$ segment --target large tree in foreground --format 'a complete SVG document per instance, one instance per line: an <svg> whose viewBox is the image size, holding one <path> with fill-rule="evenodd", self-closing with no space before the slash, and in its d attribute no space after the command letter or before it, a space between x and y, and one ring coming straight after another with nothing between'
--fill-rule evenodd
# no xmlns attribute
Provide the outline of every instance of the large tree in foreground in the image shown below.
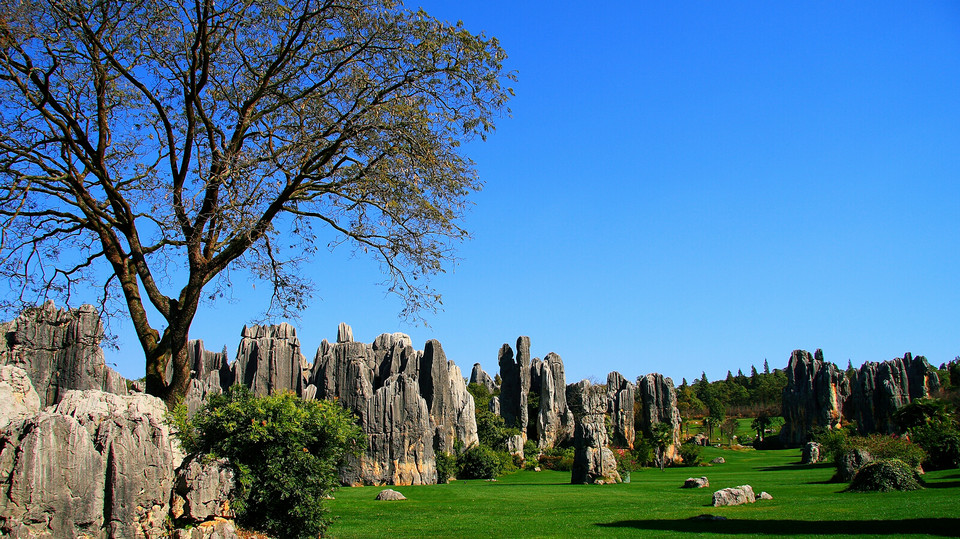
<svg viewBox="0 0 960 539"><path fill-rule="evenodd" d="M436 304L440 298L423 280L452 258L452 247L467 234L459 224L470 194L481 186L470 161L459 153L459 143L490 131L511 93L498 41L402 8L393 0L180 0L12 0L0 7L0 219L0 269L10 284L7 305L56 296L67 301L92 285L107 308L112 298L130 317L146 357L146 390L172 403L187 390L190 370L186 349L189 328L201 301L221 296L233 271L272 283L270 310L286 313L303 307L310 287L297 269L313 252L321 226L335 233L335 243L346 242L373 255L383 265L389 289L404 297L406 315ZM148 320L150 304L163 320Z"/></svg>

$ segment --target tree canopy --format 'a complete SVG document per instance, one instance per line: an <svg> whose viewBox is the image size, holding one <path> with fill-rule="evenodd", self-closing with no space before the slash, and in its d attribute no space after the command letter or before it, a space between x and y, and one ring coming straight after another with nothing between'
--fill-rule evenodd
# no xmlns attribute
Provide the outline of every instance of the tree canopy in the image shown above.
<svg viewBox="0 0 960 539"><path fill-rule="evenodd" d="M0 171L0 272L11 284L3 303L10 309L55 296L69 303L95 290L102 310L129 314L145 354L147 391L171 401L186 391L189 378L186 349L189 328L201 301L216 300L231 286L231 274L270 282L273 292L267 314L290 314L309 302L311 285L300 266L315 255L320 227L335 234L331 246L345 243L374 257L382 266L388 289L404 298L404 316L437 306L440 297L426 282L454 258L453 247L468 235L460 223L472 195L482 184L460 143L489 133L506 108L513 76L501 67L506 56L496 40L406 9L391 0L178 0L15 0L0 7Z"/></svg>

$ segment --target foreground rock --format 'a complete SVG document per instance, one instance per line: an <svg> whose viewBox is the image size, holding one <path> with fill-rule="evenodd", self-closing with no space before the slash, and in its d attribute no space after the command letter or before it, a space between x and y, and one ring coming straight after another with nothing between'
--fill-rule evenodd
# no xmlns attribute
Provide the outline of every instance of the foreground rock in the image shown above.
<svg viewBox="0 0 960 539"><path fill-rule="evenodd" d="M103 350L99 347L105 333L99 315L93 306L84 305L76 309L58 309L51 300L40 307L26 309L15 320L0 325L0 365L10 365L22 368L28 375L40 399L41 406L53 405L60 401L63 394L70 390L96 389L119 394L127 394L126 381L117 373L105 365Z"/></svg>
<svg viewBox="0 0 960 539"><path fill-rule="evenodd" d="M82 535L118 537L164 537L167 533L166 524L175 470L184 457L163 419L165 407L159 399L145 395L122 396L95 390L66 392L56 407L48 408L21 422L13 422L0 436L0 529L14 538L48 534L58 538Z"/></svg>
<svg viewBox="0 0 960 539"><path fill-rule="evenodd" d="M230 506L230 500L234 497L236 486L234 469L225 458L208 461L201 455L191 455L185 459L176 472L171 514L175 520L196 524L221 518L232 519L234 514Z"/></svg>
<svg viewBox="0 0 960 539"><path fill-rule="evenodd" d="M605 414L607 407L606 389L601 386L592 386L589 381L584 380L567 387L566 394L567 400L576 420L574 443L575 452L571 480L573 484L598 484L620 482L621 480L616 468L616 461L612 451L608 448L609 442L605 421Z"/></svg>
<svg viewBox="0 0 960 539"><path fill-rule="evenodd" d="M742 485L735 488L726 488L714 492L712 505L716 507L723 506L730 506L739 505L756 502L756 497L752 488L750 485Z"/></svg>

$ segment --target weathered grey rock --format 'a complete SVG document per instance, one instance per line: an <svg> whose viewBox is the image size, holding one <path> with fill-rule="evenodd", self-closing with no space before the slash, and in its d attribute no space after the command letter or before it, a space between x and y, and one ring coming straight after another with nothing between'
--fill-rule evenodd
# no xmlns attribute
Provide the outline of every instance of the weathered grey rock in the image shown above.
<svg viewBox="0 0 960 539"><path fill-rule="evenodd" d="M742 485L735 488L727 488L716 491L713 495L713 506L717 507L722 506L726 506L741 505L747 503L755 503L756 498L751 485Z"/></svg>
<svg viewBox="0 0 960 539"><path fill-rule="evenodd" d="M513 351L507 343L503 345L498 355L501 379L500 414L503 418L507 427L518 428L526 436L528 424L528 416L527 401L530 388L530 337L520 336L517 341L517 353L515 358Z"/></svg>
<svg viewBox="0 0 960 539"><path fill-rule="evenodd" d="M233 366L233 382L246 385L257 396L268 395L277 391L292 391L299 396L308 382L309 366L301 352L300 345L295 329L289 324L283 323L278 325L262 326L256 325L243 328L235 362Z"/></svg>
<svg viewBox="0 0 960 539"><path fill-rule="evenodd" d="M702 488L709 487L709 479L705 476L697 478L688 478L684 483L681 488Z"/></svg>
<svg viewBox="0 0 960 539"><path fill-rule="evenodd" d="M215 518L214 520L205 522L188 529L179 529L173 531L172 539L235 539L239 536L235 525L232 520L220 518Z"/></svg>
<svg viewBox="0 0 960 539"><path fill-rule="evenodd" d="M28 417L37 413L41 409L40 397L34 389L26 371L22 368L11 365L1 365L0 370L0 429L5 428L11 421Z"/></svg>
<svg viewBox="0 0 960 539"><path fill-rule="evenodd" d="M543 449L554 447L572 440L574 433L575 422L573 414L567 406L566 397L566 386L563 362L559 355L551 352L537 366L537 372L531 374L532 391L536 392L539 396L539 406L535 424L535 433L538 446Z"/></svg>
<svg viewBox="0 0 960 539"><path fill-rule="evenodd" d="M344 406L359 415L374 392L374 373L370 365L373 361L373 350L363 343L353 342L330 345L324 340L317 352L315 363L315 374L312 382L317 388L317 397L338 401Z"/></svg>
<svg viewBox="0 0 960 539"><path fill-rule="evenodd" d="M494 379L489 376L489 374L484 371L479 363L474 363L471 373L470 383L480 385L486 388L488 392L493 393L497 388Z"/></svg>
<svg viewBox="0 0 960 539"><path fill-rule="evenodd" d="M192 523L200 523L217 518L232 519L234 515L229 504L235 493L235 471L226 459L219 459L208 461L201 455L192 455L187 457L176 471L172 517Z"/></svg>
<svg viewBox="0 0 960 539"><path fill-rule="evenodd" d="M429 408L432 424L436 430L434 439L435 451L453 453L455 441L459 439L467 447L478 442L474 399L466 389L460 369L452 362L448 362L439 341L429 339L425 346L421 362L419 382L420 393L426 401Z"/></svg>
<svg viewBox="0 0 960 539"><path fill-rule="evenodd" d="M97 537L162 537L167 535L166 523L175 469L184 457L164 420L165 406L158 398L142 394L122 396L95 390L65 392L57 406L45 410L5 431L0 442L0 478L3 482L0 497L0 525L4 531L13 534L50 534L57 537L85 534Z"/></svg>
<svg viewBox="0 0 960 539"><path fill-rule="evenodd" d="M345 323L341 322L338 326L337 339L337 343L344 343L353 342L353 335L351 326Z"/></svg>
<svg viewBox="0 0 960 539"><path fill-rule="evenodd" d="M588 484L614 482L619 482L620 478L616 468L616 462L612 452L608 449L609 441L605 424L606 392L603 387L592 386L587 379L566 387L567 403L575 418L574 446L575 450L571 479L573 484Z"/></svg>
<svg viewBox="0 0 960 539"><path fill-rule="evenodd" d="M841 482L847 482L851 481L858 470L864 465L874 461L873 456L868 451L860 449L853 449L844 453L836 464L837 471L834 480Z"/></svg>
<svg viewBox="0 0 960 539"><path fill-rule="evenodd" d="M524 438L520 435L507 436L506 445L507 452L516 457L523 459L524 457Z"/></svg>
<svg viewBox="0 0 960 539"><path fill-rule="evenodd" d="M936 373L923 356L914 357L909 352L902 357L880 363L867 362L859 369L851 382L852 392L846 412L854 419L861 434L879 433L892 434L898 430L892 416L897 410L916 399L929 397L940 389L939 379Z"/></svg>
<svg viewBox="0 0 960 539"><path fill-rule="evenodd" d="M627 380L618 372L614 371L608 374L607 381L607 411L609 415L612 429L612 437L611 442L614 446L632 449L635 436L634 417L635 386Z"/></svg>
<svg viewBox="0 0 960 539"><path fill-rule="evenodd" d="M341 469L341 481L350 485L382 485L386 484L403 485L436 484L437 478L433 437L435 432L430 417L430 410L425 399L419 395L419 384L407 375L399 374L390 378L365 403L359 420L367 439L366 451L354 468Z"/></svg>
<svg viewBox="0 0 960 539"><path fill-rule="evenodd" d="M385 489L378 493L375 499L379 501L400 501L408 499L399 492L391 489Z"/></svg>
<svg viewBox="0 0 960 539"><path fill-rule="evenodd" d="M712 465L713 464L724 464L726 460L722 457L716 457L710 461Z"/></svg>
<svg viewBox="0 0 960 539"><path fill-rule="evenodd" d="M801 464L815 464L821 461L821 444L811 441L804 444L801 454Z"/></svg>
<svg viewBox="0 0 960 539"><path fill-rule="evenodd" d="M495 396L491 398L489 405L489 411L496 415L501 416L500 398L499 396Z"/></svg>
<svg viewBox="0 0 960 539"><path fill-rule="evenodd" d="M100 347L104 332L99 315L93 306L84 305L76 309L57 309L51 300L42 306L25 310L13 321L3 325L0 336L0 364L18 366L26 371L41 401L42 406L56 404L65 392L72 389L96 389L126 395L126 382L119 374L106 366L103 351Z"/></svg>
<svg viewBox="0 0 960 539"><path fill-rule="evenodd" d="M835 364L824 362L822 350L817 350L814 356L803 350L795 350L791 355L786 371L787 385L783 391L782 408L784 424L780 432L780 440L784 445L797 447L806 442L808 433L815 427L819 427L831 429L840 427L844 402L850 394L850 385L842 371Z"/></svg>
<svg viewBox="0 0 960 539"><path fill-rule="evenodd" d="M773 500L774 498L768 493L764 491L762 492L761 492L757 498L757 499L762 500Z"/></svg>
<svg viewBox="0 0 960 539"><path fill-rule="evenodd" d="M664 456L667 460L675 462L681 460L679 455L680 439L680 415L677 405L676 391L672 379L657 373L651 373L638 378L638 384L636 388L637 396L641 404L640 409L640 424L643 434L649 439L653 439L653 428L662 422L670 425L672 432L673 443L666 448Z"/></svg>

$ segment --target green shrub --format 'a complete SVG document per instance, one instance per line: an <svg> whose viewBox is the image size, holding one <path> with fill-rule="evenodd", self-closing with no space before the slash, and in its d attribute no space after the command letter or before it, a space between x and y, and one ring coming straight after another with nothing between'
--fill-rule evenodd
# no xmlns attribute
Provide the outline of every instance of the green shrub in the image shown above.
<svg viewBox="0 0 960 539"><path fill-rule="evenodd" d="M685 466L699 466L701 463L701 458L702 446L695 443L688 442L680 445L679 452Z"/></svg>
<svg viewBox="0 0 960 539"><path fill-rule="evenodd" d="M468 449L458 458L459 472L457 476L461 479L492 479L497 477L500 473L502 469L502 463L500 455L485 445L481 444L472 446ZM506 457L511 457L508 453Z"/></svg>
<svg viewBox="0 0 960 539"><path fill-rule="evenodd" d="M455 455L444 452L438 452L435 456L438 479L438 484L444 484L449 482L449 479L455 476L457 472L457 459Z"/></svg>
<svg viewBox="0 0 960 539"><path fill-rule="evenodd" d="M228 459L237 472L239 492L232 505L241 526L273 535L281 539L316 537L324 532L332 521L323 501L339 484L338 470L349 456L359 454L363 436L352 415L336 403L328 401L306 401L288 392L255 398L246 386L236 385L224 394L212 396L190 420L182 404L172 416L181 444L188 453L200 453Z"/></svg>
<svg viewBox="0 0 960 539"><path fill-rule="evenodd" d="M921 466L927 456L926 452L919 446L913 443L908 439L899 437L877 434L866 437L851 437L852 446L867 450L876 460L893 459L900 460L915 469Z"/></svg>
<svg viewBox="0 0 960 539"><path fill-rule="evenodd" d="M540 456L539 461L541 468L558 471L572 471L575 450L571 447L567 448L553 448L545 450Z"/></svg>
<svg viewBox="0 0 960 539"><path fill-rule="evenodd" d="M532 440L527 440L524 445L524 456L523 469L532 469L538 466L538 459L540 451L536 443Z"/></svg>
<svg viewBox="0 0 960 539"><path fill-rule="evenodd" d="M506 448L506 440L508 436L508 432L516 429L506 429L503 418L485 409L476 410L476 418L479 443L488 447L501 450Z"/></svg>
<svg viewBox="0 0 960 539"><path fill-rule="evenodd" d="M960 467L960 433L953 429L925 425L911 429L911 440L924 449L928 453L928 458L924 463L925 467L931 469L944 469Z"/></svg>
<svg viewBox="0 0 960 539"><path fill-rule="evenodd" d="M922 488L916 477L916 472L910 465L898 459L882 459L864 465L858 470L851 483L849 490L861 492L872 491L879 491L883 492L916 490Z"/></svg>

